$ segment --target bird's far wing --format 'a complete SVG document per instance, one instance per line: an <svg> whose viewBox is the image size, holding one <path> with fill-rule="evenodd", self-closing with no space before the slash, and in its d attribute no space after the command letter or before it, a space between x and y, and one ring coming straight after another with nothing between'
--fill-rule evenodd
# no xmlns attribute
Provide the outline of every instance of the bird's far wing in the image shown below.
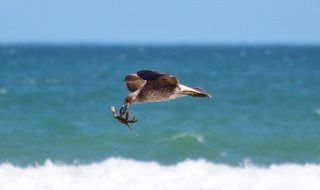
<svg viewBox="0 0 320 190"><path fill-rule="evenodd" d="M140 78L140 77L135 74L129 74L131 75L127 75L124 80L124 84L129 91L133 92L139 89L145 82L145 81Z"/></svg>
<svg viewBox="0 0 320 190"><path fill-rule="evenodd" d="M138 71L137 74L141 79L146 80L155 80L162 76L166 75L167 74L160 73L156 71L144 70L140 70L142 71Z"/></svg>
<svg viewBox="0 0 320 190"><path fill-rule="evenodd" d="M148 84L151 84L156 85L160 87L173 86L177 86L179 83L178 79L174 76L169 75L162 73L160 73L155 71L143 70L142 70L137 73L140 78L147 81Z"/></svg>

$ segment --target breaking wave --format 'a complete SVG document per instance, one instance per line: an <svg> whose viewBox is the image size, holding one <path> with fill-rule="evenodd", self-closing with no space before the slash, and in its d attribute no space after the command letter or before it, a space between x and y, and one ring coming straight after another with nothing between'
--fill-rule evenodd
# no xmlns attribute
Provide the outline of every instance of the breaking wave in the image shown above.
<svg viewBox="0 0 320 190"><path fill-rule="evenodd" d="M203 160L189 160L168 166L162 165L155 162L144 162L121 158L109 158L102 162L84 165L74 164L70 165L53 163L50 159L42 165L23 167L15 166L9 163L4 163L0 165L0 189L5 190L16 190L20 189L29 190L42 190L46 189L69 190L86 190L93 189L97 190L114 189L178 189L191 190L200 189L239 190L259 190L282 189L299 190L303 189L314 190L319 189L320 185L320 165L312 164L300 165L294 164L272 165L268 167L261 167L252 165L236 166L232 166L221 164L217 164Z"/></svg>

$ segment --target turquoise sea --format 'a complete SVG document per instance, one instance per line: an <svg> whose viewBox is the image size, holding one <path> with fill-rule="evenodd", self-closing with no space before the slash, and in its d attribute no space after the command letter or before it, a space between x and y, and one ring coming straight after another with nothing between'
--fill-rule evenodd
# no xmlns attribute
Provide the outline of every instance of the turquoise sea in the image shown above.
<svg viewBox="0 0 320 190"><path fill-rule="evenodd" d="M122 189L129 186L134 189L320 189L320 46L314 46L185 46L133 46L77 45L1 45L0 50L0 189L91 189ZM109 109L114 105L118 110L128 92L122 81L127 74L136 72L143 69L155 70L177 76L182 84L205 89L214 98L198 98L186 97L168 102L133 105L128 111L140 120L132 125L132 131L114 120Z"/></svg>

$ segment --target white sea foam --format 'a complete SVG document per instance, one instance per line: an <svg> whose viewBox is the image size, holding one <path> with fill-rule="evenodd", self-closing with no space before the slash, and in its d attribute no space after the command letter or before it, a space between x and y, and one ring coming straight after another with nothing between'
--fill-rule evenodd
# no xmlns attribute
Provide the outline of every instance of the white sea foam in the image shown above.
<svg viewBox="0 0 320 190"><path fill-rule="evenodd" d="M320 115L320 108L319 108L315 110L316 113Z"/></svg>
<svg viewBox="0 0 320 190"><path fill-rule="evenodd" d="M240 167L236 167L220 164L211 163L204 160L186 161L170 166L164 166L154 162L144 162L118 158L111 158L99 163L94 163L86 165L70 165L56 164L46 160L45 165L22 168L9 164L0 164L0 190L44 190L48 189L53 190L86 190L93 189L97 190L128 189L135 189L139 190L148 189L173 189L196 190L201 189L238 190L280 190L284 189L297 190L319 190L320 186L320 165L311 164L303 165L290 164L276 165L264 168L251 165Z"/></svg>
<svg viewBox="0 0 320 190"><path fill-rule="evenodd" d="M204 141L204 139L202 135L190 133L180 133L175 135L174 136L173 134L172 139L175 140L182 138L192 138L199 142L199 143L203 143Z"/></svg>

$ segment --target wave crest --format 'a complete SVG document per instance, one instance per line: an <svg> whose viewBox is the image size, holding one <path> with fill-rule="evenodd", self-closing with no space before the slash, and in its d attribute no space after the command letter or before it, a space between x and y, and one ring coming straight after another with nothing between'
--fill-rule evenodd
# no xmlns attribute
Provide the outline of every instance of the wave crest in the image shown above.
<svg viewBox="0 0 320 190"><path fill-rule="evenodd" d="M25 190L60 189L76 190L93 189L97 190L108 189L182 189L205 189L248 190L291 189L289 190L301 189L316 190L320 185L320 165L311 164L303 165L290 164L278 165L274 165L264 168L251 165L242 167L236 167L208 162L204 160L188 160L175 165L167 166L161 165L155 162L145 162L119 158L110 158L100 163L94 163L86 165L73 165L57 164L47 160L44 165L32 166L24 168L5 163L0 165L0 189L7 190L23 189Z"/></svg>

